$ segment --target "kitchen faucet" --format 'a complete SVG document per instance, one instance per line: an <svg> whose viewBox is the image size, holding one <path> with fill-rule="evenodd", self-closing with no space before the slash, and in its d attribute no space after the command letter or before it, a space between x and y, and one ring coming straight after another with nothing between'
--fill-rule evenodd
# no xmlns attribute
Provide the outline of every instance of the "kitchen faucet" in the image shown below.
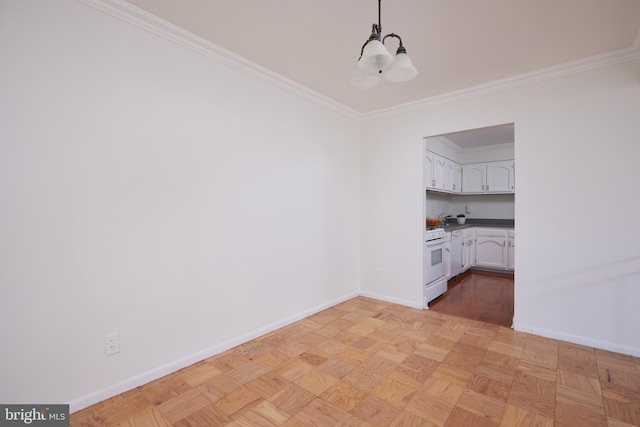
<svg viewBox="0 0 640 427"><path fill-rule="evenodd" d="M443 225L446 224L447 219L453 218L452 217L450 214L442 213L439 215L438 214L438 218L441 218L443 221Z"/></svg>

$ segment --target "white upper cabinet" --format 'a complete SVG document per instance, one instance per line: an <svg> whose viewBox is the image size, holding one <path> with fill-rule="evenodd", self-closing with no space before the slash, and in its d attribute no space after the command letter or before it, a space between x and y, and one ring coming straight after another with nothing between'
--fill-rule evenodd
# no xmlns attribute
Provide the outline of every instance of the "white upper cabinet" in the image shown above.
<svg viewBox="0 0 640 427"><path fill-rule="evenodd" d="M435 154L426 150L423 164L424 184L427 189L433 189L435 184L433 177L434 173L434 158Z"/></svg>
<svg viewBox="0 0 640 427"><path fill-rule="evenodd" d="M487 163L487 192L492 193L507 193L514 192L514 179L515 163L511 159L510 161L499 161Z"/></svg>
<svg viewBox="0 0 640 427"><path fill-rule="evenodd" d="M430 151L426 151L424 162L424 180L425 188L432 190L445 192L460 193L461 181L461 166L457 163L443 157Z"/></svg>
<svg viewBox="0 0 640 427"><path fill-rule="evenodd" d="M485 193L486 179L486 163L474 163L472 164L466 164L462 165L462 193Z"/></svg>
<svg viewBox="0 0 640 427"><path fill-rule="evenodd" d="M445 179L445 167L446 159L434 153L433 186L434 189L443 190L445 189L444 183Z"/></svg>
<svg viewBox="0 0 640 427"><path fill-rule="evenodd" d="M493 162L468 164L462 165L462 193L482 194L487 193L511 193L515 192L515 184L514 180L515 170L515 164L512 159L507 161L499 161Z"/></svg>
<svg viewBox="0 0 640 427"><path fill-rule="evenodd" d="M457 193L461 193L462 169L461 165L457 163L447 159L445 159L444 170L444 190L450 192Z"/></svg>

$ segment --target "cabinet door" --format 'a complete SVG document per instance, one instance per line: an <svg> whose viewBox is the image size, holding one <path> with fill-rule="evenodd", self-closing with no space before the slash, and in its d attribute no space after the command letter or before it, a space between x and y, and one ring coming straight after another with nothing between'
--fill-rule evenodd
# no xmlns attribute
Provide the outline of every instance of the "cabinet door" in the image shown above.
<svg viewBox="0 0 640 427"><path fill-rule="evenodd" d="M460 193L461 173L461 166L457 163L447 159L445 159L445 163L444 168L445 168L444 177L444 190L450 192L456 193Z"/></svg>
<svg viewBox="0 0 640 427"><path fill-rule="evenodd" d="M514 161L500 161L498 162L491 162L487 163L487 182L486 191L490 193L497 193L514 192Z"/></svg>
<svg viewBox="0 0 640 427"><path fill-rule="evenodd" d="M423 165L424 182L425 188L434 188L435 184L433 176L434 174L434 153L426 151L424 160Z"/></svg>
<svg viewBox="0 0 640 427"><path fill-rule="evenodd" d="M445 171L446 159L434 153L433 159L434 157L433 166L433 189L445 190L444 180L445 182Z"/></svg>
<svg viewBox="0 0 640 427"><path fill-rule="evenodd" d="M485 193L485 187L486 163L477 163L475 164L466 164L462 165L462 193Z"/></svg>
<svg viewBox="0 0 640 427"><path fill-rule="evenodd" d="M507 269L507 254L506 237L496 237L476 236L476 266L501 269Z"/></svg>
<svg viewBox="0 0 640 427"><path fill-rule="evenodd" d="M454 162L452 162L453 166L452 191L455 193L459 193L461 192L462 184L462 167L461 165Z"/></svg>
<svg viewBox="0 0 640 427"><path fill-rule="evenodd" d="M508 269L511 270L515 270L515 238L509 238L508 241Z"/></svg>
<svg viewBox="0 0 640 427"><path fill-rule="evenodd" d="M473 236L469 238L465 238L463 242L462 253L462 272L467 270L474 265L475 253L475 248Z"/></svg>

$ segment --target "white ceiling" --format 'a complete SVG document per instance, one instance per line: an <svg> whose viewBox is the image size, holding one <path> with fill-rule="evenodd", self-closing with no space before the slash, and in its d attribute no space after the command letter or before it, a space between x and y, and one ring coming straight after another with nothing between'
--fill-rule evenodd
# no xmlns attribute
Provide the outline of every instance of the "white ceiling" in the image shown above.
<svg viewBox="0 0 640 427"><path fill-rule="evenodd" d="M445 138L459 147L463 149L478 148L478 147L495 145L514 144L515 140L514 129L514 123L509 124L499 125L481 128L462 131L445 134L439 136Z"/></svg>
<svg viewBox="0 0 640 427"><path fill-rule="evenodd" d="M420 74L408 83L390 83L385 81L375 88L363 91L352 88L348 83L363 44L370 34L372 24L377 21L377 0L370 0L126 0L131 4L273 71L360 113L367 113L429 98L527 73L625 49L640 48L637 38L640 28L640 0L386 0L382 2L382 34L398 33ZM395 51L398 42L388 38L389 50Z"/></svg>

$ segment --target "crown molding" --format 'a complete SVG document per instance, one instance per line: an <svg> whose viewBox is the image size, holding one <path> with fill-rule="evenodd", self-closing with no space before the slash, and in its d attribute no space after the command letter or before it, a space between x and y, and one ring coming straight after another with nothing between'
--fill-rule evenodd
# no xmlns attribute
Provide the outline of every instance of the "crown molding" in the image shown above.
<svg viewBox="0 0 640 427"><path fill-rule="evenodd" d="M499 80L388 108L365 113L361 113L247 59L158 17L123 0L75 0L172 42L215 60L223 64L322 106L342 114L356 121L368 121L487 94L593 69L640 59L640 31L636 36L632 47L611 52Z"/></svg>
<svg viewBox="0 0 640 427"><path fill-rule="evenodd" d="M279 74L192 33L176 25L162 19L123 0L77 0L77 1L137 27L203 55L234 69L257 78L293 94L347 116L355 120L361 120L361 113Z"/></svg>
<svg viewBox="0 0 640 427"><path fill-rule="evenodd" d="M361 115L362 120L372 120L456 101L522 86L585 71L640 59L640 32L639 30L632 47L606 53L579 60L569 62L555 66L491 82L400 105L367 113Z"/></svg>

